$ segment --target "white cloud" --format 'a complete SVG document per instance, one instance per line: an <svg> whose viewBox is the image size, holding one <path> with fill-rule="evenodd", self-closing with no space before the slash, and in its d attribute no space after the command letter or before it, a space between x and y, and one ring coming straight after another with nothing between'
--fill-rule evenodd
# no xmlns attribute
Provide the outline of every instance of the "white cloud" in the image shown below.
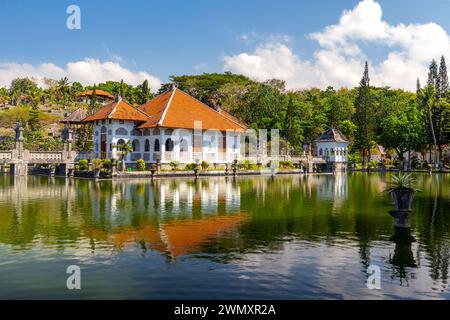
<svg viewBox="0 0 450 320"><path fill-rule="evenodd" d="M0 86L7 87L14 78L21 77L30 77L35 79L38 83L42 84L43 78L59 79L66 76L71 81L77 81L85 85L103 82L108 80L115 81L119 81L122 79L127 83L135 85L142 83L146 78L152 90L157 91L161 85L161 81L156 77L144 71L132 71L121 66L119 62L108 61L102 62L98 60L89 58L83 60L67 63L65 67L60 67L52 63L45 63L35 66L28 64L10 63L0 62Z"/></svg>
<svg viewBox="0 0 450 320"><path fill-rule="evenodd" d="M363 0L351 10L343 12L338 23L326 27L320 32L311 34L310 38L317 42L319 47L311 60L302 59L299 55L295 54L285 41L270 39L257 47L253 53L244 53L224 57L224 70L240 73L259 80L265 80L271 78L278 78L286 81L289 88L300 88L314 86L324 87L331 85L337 87L344 86L353 87L357 85L361 77L364 61L369 60L372 84L414 90L417 76L425 80L429 63L433 58L438 59L441 55L450 58L450 38L446 31L436 23L418 24L406 24L391 25L382 19L382 8L378 3L372 0ZM371 61L370 49L377 46L388 49L387 55L378 62Z"/></svg>

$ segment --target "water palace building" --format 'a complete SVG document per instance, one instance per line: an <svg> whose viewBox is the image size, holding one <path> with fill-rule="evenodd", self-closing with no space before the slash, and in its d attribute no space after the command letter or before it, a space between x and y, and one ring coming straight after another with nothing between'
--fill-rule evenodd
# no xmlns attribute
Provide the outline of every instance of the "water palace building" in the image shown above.
<svg viewBox="0 0 450 320"><path fill-rule="evenodd" d="M117 149L117 145L131 142L132 152L126 157L126 162L132 163L141 158L147 163L169 163L173 161L181 163L189 163L206 160L210 163L228 163L241 158L240 149L241 135L247 131L247 126L220 108L209 107L176 87L170 89L141 106L135 107L120 98L104 106L95 113L85 118L83 123L94 123L94 153L97 158L119 158L121 153Z"/></svg>

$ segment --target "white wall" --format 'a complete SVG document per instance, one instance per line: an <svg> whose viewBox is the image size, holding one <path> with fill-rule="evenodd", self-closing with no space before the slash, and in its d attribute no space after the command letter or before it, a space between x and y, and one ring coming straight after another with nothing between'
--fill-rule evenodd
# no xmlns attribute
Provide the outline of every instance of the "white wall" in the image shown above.
<svg viewBox="0 0 450 320"><path fill-rule="evenodd" d="M320 157L328 157L328 161L333 162L344 162L342 163L348 162L348 147L349 143L347 142L317 142L317 155ZM322 154L319 153L322 148ZM326 150L328 150L328 155L326 154ZM333 155L332 150L334 150L334 154Z"/></svg>
<svg viewBox="0 0 450 320"><path fill-rule="evenodd" d="M94 153L97 158L101 158L101 131L102 127L106 127L106 157L119 159L120 154L114 147L120 139L131 143L135 140L139 141L139 148L135 151L127 156L126 162L134 162L138 159L142 158L148 163L156 161L154 149L156 140L159 140L161 154L163 163L167 163L173 161L178 161L182 163L194 162L196 157L200 156L201 160L205 160L212 163L217 162L217 163L232 162L235 158L240 159L240 133L234 132L226 132L226 154L225 158L219 158L219 139L221 139L220 133L212 131L207 131L203 132L203 145L202 152L194 156L193 149L193 130L175 130L160 128L155 128L144 130L138 130L139 134L133 134L136 124L132 121L123 121L123 123L117 120L104 120L94 124ZM172 153L166 150L166 142L169 138L172 139L174 147ZM181 154L180 149L180 144L182 140L186 141L187 146L187 150ZM150 144L150 148L148 152L145 151L145 143L148 138ZM117 130L126 130L126 134L119 134ZM113 146L111 151L111 145Z"/></svg>

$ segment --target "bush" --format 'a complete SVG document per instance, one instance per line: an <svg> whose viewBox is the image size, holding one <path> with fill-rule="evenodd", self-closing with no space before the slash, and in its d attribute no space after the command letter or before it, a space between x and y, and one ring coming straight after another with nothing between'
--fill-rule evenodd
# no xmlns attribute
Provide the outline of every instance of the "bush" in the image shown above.
<svg viewBox="0 0 450 320"><path fill-rule="evenodd" d="M279 163L279 167L282 169L291 169L295 168L295 167L292 161L280 161Z"/></svg>
<svg viewBox="0 0 450 320"><path fill-rule="evenodd" d="M103 165L103 161L100 159L93 159L92 162L92 167L94 170L98 169L102 169Z"/></svg>
<svg viewBox="0 0 450 320"><path fill-rule="evenodd" d="M103 167L107 169L111 169L111 163L112 165L111 159L104 159L103 162Z"/></svg>
<svg viewBox="0 0 450 320"><path fill-rule="evenodd" d="M379 161L372 159L374 160L370 160L368 164L368 168L372 169L376 169L378 166L379 165Z"/></svg>
<svg viewBox="0 0 450 320"><path fill-rule="evenodd" d="M238 169L243 170L260 170L261 168L261 166L255 163L248 160L244 160L239 162L238 163Z"/></svg>
<svg viewBox="0 0 450 320"><path fill-rule="evenodd" d="M186 164L185 169L187 170L191 170L192 172L195 168L195 163L190 163Z"/></svg>
<svg viewBox="0 0 450 320"><path fill-rule="evenodd" d="M349 154L348 155L348 162L353 165L359 164L362 163L362 158L360 154L358 153L351 153Z"/></svg>
<svg viewBox="0 0 450 320"><path fill-rule="evenodd" d="M173 161L168 164L171 166L172 170L176 170L179 164L179 162L177 161Z"/></svg>
<svg viewBox="0 0 450 320"><path fill-rule="evenodd" d="M79 159L78 166L79 170L84 171L84 170L88 170L89 166L88 165L88 160L84 159L80 160Z"/></svg>
<svg viewBox="0 0 450 320"><path fill-rule="evenodd" d="M208 162L203 160L201 163L201 169L199 168L201 170L207 170L209 168L209 164Z"/></svg>
<svg viewBox="0 0 450 320"><path fill-rule="evenodd" d="M146 167L145 161L142 159L138 159L136 162L137 170L140 171L145 171Z"/></svg>

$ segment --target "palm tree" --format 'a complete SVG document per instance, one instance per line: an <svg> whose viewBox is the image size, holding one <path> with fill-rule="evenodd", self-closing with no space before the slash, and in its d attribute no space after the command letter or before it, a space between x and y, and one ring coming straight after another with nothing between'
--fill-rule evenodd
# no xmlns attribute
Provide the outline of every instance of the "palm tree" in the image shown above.
<svg viewBox="0 0 450 320"><path fill-rule="evenodd" d="M59 80L56 85L55 92L59 103L60 100L64 105L67 101L67 97L70 89L70 84L67 77L64 77Z"/></svg>
<svg viewBox="0 0 450 320"><path fill-rule="evenodd" d="M125 172L126 168L125 161L126 156L133 151L132 145L131 145L130 141L127 141L127 142L119 144L116 145L117 150L120 152L121 156L120 155L121 161L121 171L124 172Z"/></svg>

